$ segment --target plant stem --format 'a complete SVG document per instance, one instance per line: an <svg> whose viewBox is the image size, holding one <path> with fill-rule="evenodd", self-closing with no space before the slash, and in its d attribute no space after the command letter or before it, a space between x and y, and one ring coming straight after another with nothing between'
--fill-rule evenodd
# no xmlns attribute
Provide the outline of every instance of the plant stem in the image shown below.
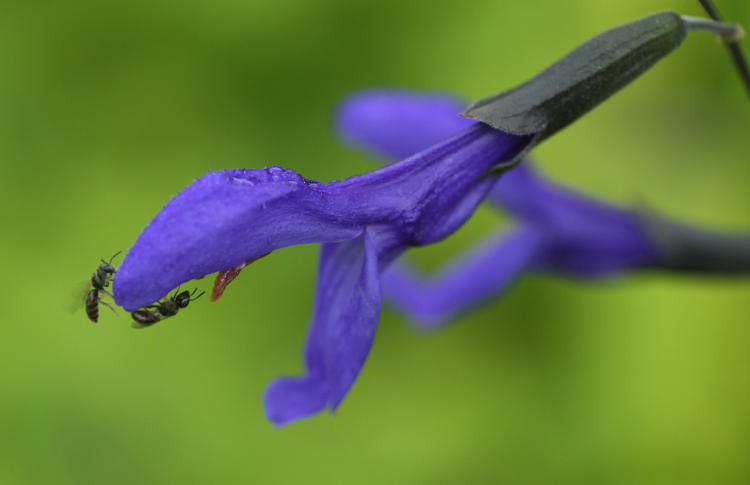
<svg viewBox="0 0 750 485"><path fill-rule="evenodd" d="M746 275L750 270L750 233L728 232L719 232L690 226L664 218L653 213L640 211L639 216L644 229L657 248L657 266L663 269L693 273L704 273L720 275Z"/></svg>
<svg viewBox="0 0 750 485"><path fill-rule="evenodd" d="M738 42L724 42L736 67L743 83L747 90L749 97L750 95L750 68L748 67L748 63ZM722 16L711 0L699 0L699 2L710 17L714 20L720 22L722 21Z"/></svg>
<svg viewBox="0 0 750 485"><path fill-rule="evenodd" d="M704 31L714 33L718 35L723 43L735 43L744 37L745 33L741 26L733 24L702 18L685 16L681 16L687 30Z"/></svg>

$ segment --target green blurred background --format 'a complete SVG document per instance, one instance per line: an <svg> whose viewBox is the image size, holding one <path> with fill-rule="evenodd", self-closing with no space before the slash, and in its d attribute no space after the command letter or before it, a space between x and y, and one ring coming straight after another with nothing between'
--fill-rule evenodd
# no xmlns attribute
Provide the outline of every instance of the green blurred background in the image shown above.
<svg viewBox="0 0 750 485"><path fill-rule="evenodd" d="M265 421L260 395L272 377L301 371L301 353L312 302L318 248L314 245L282 249L245 270L219 303L201 300L172 320L143 331L131 330L127 313L116 317L103 307L98 326L65 311L74 293L102 259L130 246L145 225L169 198L207 170L280 164L317 180L339 179L373 169L372 161L334 139L330 118L337 101L351 91L376 85L451 91L472 100L514 86L598 32L666 8L701 16L695 1L442 0L393 2L229 0L36 2L5 0L0 7L0 197L3 207L0 363L0 484L163 483L344 483L348 484L561 483L717 484L750 482L750 281L640 274L597 285L539 276L526 278L503 299L471 313L443 332L420 336L399 315L386 308L368 364L335 417L323 414L278 430ZM587 192L623 203L644 203L668 215L722 228L750 228L748 146L750 107L727 56L711 35L696 33L675 53L623 92L536 150L545 173ZM483 208L454 238L412 254L419 265L431 270L504 221L497 213ZM726 17L750 26L750 1L718 1Z"/></svg>

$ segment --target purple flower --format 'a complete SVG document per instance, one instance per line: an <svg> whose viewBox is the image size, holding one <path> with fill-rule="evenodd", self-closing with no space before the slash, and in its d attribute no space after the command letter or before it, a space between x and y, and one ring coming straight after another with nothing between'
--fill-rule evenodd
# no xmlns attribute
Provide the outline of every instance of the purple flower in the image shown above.
<svg viewBox="0 0 750 485"><path fill-rule="evenodd" d="M342 181L323 184L305 179L293 171L276 167L254 170L228 170L206 174L170 201L143 231L122 264L112 287L116 302L130 312L153 303L184 282L220 271L213 297L217 296L247 263L288 245L322 242L314 311L306 348L304 376L278 378L267 389L264 399L268 417L279 426L329 407L334 411L350 389L369 353L380 312L382 272L409 247L429 244L449 236L468 219L478 204L493 190L492 199L511 204L530 222L511 239L502 239L503 251L511 251L514 270L496 272L502 281L532 265L593 274L637 263L646 253L624 214L539 183L529 172L517 171L507 179L521 177L509 192L495 190L498 174L514 165L530 147L565 127L615 93L680 44L685 35L685 24L677 14L665 12L619 27L591 39L529 81L509 91L485 98L472 105L466 114L489 125L455 118L461 107L439 95L415 100L409 94L367 93L342 112L341 126L348 139L398 159L409 157L388 167ZM592 242L588 250L573 242L591 228L594 218L607 226L605 237L595 233L613 244L593 264L587 253L600 247ZM555 197L566 207L537 204L539 197ZM570 240L567 245L556 241L564 236Z"/></svg>
<svg viewBox="0 0 750 485"><path fill-rule="evenodd" d="M492 203L511 212L519 224L509 232L499 232L431 278L423 278L405 264L393 264L383 276L383 292L386 299L410 315L423 328L437 327L458 313L501 294L519 277L529 271L560 273L577 277L599 277L630 269L644 267L656 261L656 249L644 230L637 214L582 196L542 178L525 162L494 181L488 197ZM458 129L472 126L472 121L455 115L462 103L446 96L398 91L370 91L353 96L343 103L339 113L337 129L345 140L389 159L397 159L408 155Z"/></svg>
<svg viewBox="0 0 750 485"><path fill-rule="evenodd" d="M430 244L449 235L465 222L495 183L496 176L483 176L495 165L515 159L531 142L531 137L511 135L478 123L447 133L428 148L388 167L341 181L324 184L305 179L293 171L275 167L253 170L227 170L205 174L172 199L143 231L118 270L114 286L115 301L129 312L152 303L179 285L207 274L229 269L270 252L293 244L322 243L313 318L305 350L305 374L299 377L282 377L272 382L263 397L268 418L279 426L318 412L328 406L334 411L352 386L370 351L381 308L380 273L409 247Z"/></svg>

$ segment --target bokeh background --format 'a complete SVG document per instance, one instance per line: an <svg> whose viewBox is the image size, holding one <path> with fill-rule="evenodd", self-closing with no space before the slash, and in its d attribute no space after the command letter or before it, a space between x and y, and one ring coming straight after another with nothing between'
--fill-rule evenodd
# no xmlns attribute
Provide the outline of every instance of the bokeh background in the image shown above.
<svg viewBox="0 0 750 485"><path fill-rule="evenodd" d="M153 215L179 190L209 170L279 164L318 180L339 179L373 169L372 160L335 140L330 118L338 100L358 88L390 86L449 91L472 100L517 85L598 32L666 8L701 16L697 2L685 0L571 0L290 1L240 0L34 2L5 0L0 7L0 200L2 208L0 319L0 484L163 483L344 483L348 484L559 483L720 484L750 482L750 279L695 278L653 273L627 276L597 285L543 276L525 278L507 296L462 318L441 333L415 333L398 313L385 309L370 360L336 416L325 414L276 430L264 418L260 396L272 377L301 371L301 353L312 302L318 246L282 249L245 270L218 304L201 299L172 320L146 330L131 330L127 313L116 317L103 307L98 326L66 308L101 259L130 246ZM543 172L580 190L618 202L645 204L670 216L720 228L750 230L748 146L750 104L724 51L709 34L697 34L638 81L570 128L544 143L536 153ZM451 239L411 255L424 270L431 270L507 220L485 207ZM750 2L718 0L726 17L750 26ZM207 290L212 278L197 283Z"/></svg>

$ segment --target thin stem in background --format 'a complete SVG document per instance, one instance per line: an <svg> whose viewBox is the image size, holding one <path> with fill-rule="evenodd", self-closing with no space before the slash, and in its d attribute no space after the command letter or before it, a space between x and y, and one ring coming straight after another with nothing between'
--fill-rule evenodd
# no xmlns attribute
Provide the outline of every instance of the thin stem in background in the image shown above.
<svg viewBox="0 0 750 485"><path fill-rule="evenodd" d="M748 63L738 42L724 42L736 67L744 85L747 90L749 96L750 94L750 68L748 67ZM699 0L699 2L710 17L718 22L723 20L721 15L711 0Z"/></svg>

